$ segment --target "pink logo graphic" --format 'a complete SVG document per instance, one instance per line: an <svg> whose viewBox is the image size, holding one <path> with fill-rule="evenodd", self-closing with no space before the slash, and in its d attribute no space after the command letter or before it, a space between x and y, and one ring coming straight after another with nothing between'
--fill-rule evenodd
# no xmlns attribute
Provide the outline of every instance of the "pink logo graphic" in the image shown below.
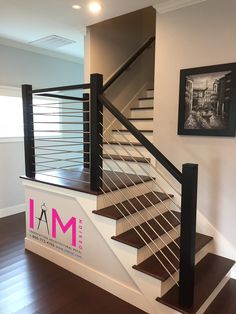
<svg viewBox="0 0 236 314"><path fill-rule="evenodd" d="M51 234L52 238L56 239L57 238L57 234L59 231L65 234L71 230L71 243L73 247L77 248L77 245L80 250L84 249L83 248L82 243L84 242L82 241L83 235L83 221L82 219L78 219L75 217L71 217L67 222L63 222L58 212L55 208L52 208L51 218L52 224L51 229L48 224L48 221L46 211L47 211L45 203L41 206L41 214L39 218L35 216L35 203L33 199L30 199L29 203L29 227L31 230L35 230L35 219L38 219L39 223L38 222L37 230L39 230L41 222L46 223L47 230L49 236L51 230Z"/></svg>
<svg viewBox="0 0 236 314"><path fill-rule="evenodd" d="M76 246L76 219L77 218L73 217L66 223L66 225L63 224L56 210L56 209L53 208L52 211L52 237L56 239L56 237L57 227L56 229L57 223L57 221L61 229L64 234L68 231L68 229L72 228L72 244L75 248Z"/></svg>

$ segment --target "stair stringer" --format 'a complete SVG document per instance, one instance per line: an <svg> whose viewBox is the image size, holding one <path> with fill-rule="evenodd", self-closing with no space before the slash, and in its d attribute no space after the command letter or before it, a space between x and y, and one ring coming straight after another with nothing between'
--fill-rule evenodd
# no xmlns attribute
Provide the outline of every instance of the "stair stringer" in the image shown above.
<svg viewBox="0 0 236 314"><path fill-rule="evenodd" d="M85 211L86 214L102 236L110 248L121 263L132 279L140 290L144 297L147 301L147 305L151 309L147 312L150 314L173 314L180 313L172 309L163 311L162 312L161 308L165 309L161 304L156 301L156 297L161 295L168 290L174 285L174 281L168 280L167 279L166 284L170 286L166 287L163 292L163 284L160 280L140 272L132 268L133 265L137 264L137 249L130 247L126 245L113 240L110 238L115 235L116 230L116 226L111 219L93 214L91 211ZM81 204L81 199L76 199L81 205L82 207L86 207L86 204Z"/></svg>

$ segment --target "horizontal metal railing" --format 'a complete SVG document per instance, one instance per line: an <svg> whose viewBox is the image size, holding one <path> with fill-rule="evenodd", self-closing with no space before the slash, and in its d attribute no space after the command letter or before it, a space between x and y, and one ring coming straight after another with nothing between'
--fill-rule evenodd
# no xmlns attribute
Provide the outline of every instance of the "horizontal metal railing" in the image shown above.
<svg viewBox="0 0 236 314"><path fill-rule="evenodd" d="M53 182L60 185L71 182L72 185L82 183L90 186L90 150L90 131L89 99L89 95L84 93L79 97L60 94L72 90L81 90L89 88L91 84L82 84L84 85L67 86L33 90L31 85L22 85L25 138L25 145L26 177L33 178L47 182ZM85 177L80 177L82 172Z"/></svg>

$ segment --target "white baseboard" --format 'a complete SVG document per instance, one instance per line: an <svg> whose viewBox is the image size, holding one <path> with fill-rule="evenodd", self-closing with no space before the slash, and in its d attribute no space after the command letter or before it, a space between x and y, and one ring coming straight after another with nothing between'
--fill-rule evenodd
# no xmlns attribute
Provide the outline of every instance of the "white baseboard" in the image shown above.
<svg viewBox="0 0 236 314"><path fill-rule="evenodd" d="M11 206L13 207L4 208L0 209L0 218L1 218L17 214L25 211L25 204L18 204L20 205Z"/></svg>
<svg viewBox="0 0 236 314"><path fill-rule="evenodd" d="M97 270L90 267L59 252L57 252L30 239L25 238L25 248L30 251L41 256L42 257L88 281L129 303L145 311L149 311L149 308L144 297L141 292L130 287L120 282L115 279L110 277L105 274L100 272Z"/></svg>

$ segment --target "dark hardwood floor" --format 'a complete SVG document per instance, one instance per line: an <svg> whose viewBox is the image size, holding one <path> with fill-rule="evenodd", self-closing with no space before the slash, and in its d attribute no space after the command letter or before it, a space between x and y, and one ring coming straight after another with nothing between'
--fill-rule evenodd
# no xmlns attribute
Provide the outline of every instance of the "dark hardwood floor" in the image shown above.
<svg viewBox="0 0 236 314"><path fill-rule="evenodd" d="M24 214L20 214L0 219L0 314L8 314L12 313L21 314L49 314L53 313L58 314L70 314L74 313L83 314L142 314L144 312L130 305L118 298L90 283L74 275L46 260L30 252L24 250L24 241L25 231Z"/></svg>

